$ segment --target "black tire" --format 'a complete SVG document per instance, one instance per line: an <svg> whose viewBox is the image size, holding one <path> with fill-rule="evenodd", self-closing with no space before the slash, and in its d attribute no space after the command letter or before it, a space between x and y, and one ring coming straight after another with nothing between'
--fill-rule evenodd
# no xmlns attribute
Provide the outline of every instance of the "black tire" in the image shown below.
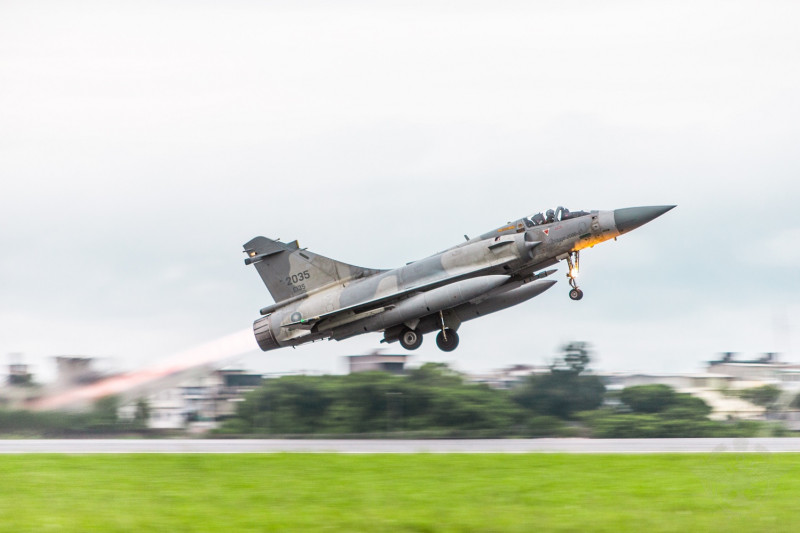
<svg viewBox="0 0 800 533"><path fill-rule="evenodd" d="M422 335L418 332L409 328L405 328L401 333L399 340L402 347L408 350L415 350L421 346L423 338Z"/></svg>
<svg viewBox="0 0 800 533"><path fill-rule="evenodd" d="M579 289L572 289L569 293L570 298L573 300L581 300L583 297L583 291Z"/></svg>
<svg viewBox="0 0 800 533"><path fill-rule="evenodd" d="M447 328L446 331L446 341L444 333L440 331L436 337L436 341L437 347L441 350L445 352L450 352L456 349L459 343L459 337L455 330Z"/></svg>

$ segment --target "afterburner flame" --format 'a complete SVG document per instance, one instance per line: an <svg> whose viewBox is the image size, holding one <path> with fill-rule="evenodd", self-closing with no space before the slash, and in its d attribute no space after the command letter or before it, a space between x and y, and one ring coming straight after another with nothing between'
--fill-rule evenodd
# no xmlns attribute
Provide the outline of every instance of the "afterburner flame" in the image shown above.
<svg viewBox="0 0 800 533"><path fill-rule="evenodd" d="M152 366L104 379L86 386L69 390L65 392L43 397L33 401L28 407L37 410L59 409L90 404L100 398L111 395L119 395L189 370L216 363L258 350L255 344L250 328L173 355Z"/></svg>

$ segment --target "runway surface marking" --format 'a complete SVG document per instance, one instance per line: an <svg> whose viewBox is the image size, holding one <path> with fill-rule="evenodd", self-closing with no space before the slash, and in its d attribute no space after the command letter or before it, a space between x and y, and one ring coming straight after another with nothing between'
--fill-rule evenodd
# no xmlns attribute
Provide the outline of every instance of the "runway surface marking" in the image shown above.
<svg viewBox="0 0 800 533"><path fill-rule="evenodd" d="M800 453L800 438L757 438L743 439L710 438L706 439L511 439L469 440L277 440L235 439L65 439L58 440L32 439L0 440L0 454L57 453L69 454L126 453L160 453L171 454L194 453L336 453L359 454L464 453L567 453L590 454L595 453L624 454L667 453Z"/></svg>

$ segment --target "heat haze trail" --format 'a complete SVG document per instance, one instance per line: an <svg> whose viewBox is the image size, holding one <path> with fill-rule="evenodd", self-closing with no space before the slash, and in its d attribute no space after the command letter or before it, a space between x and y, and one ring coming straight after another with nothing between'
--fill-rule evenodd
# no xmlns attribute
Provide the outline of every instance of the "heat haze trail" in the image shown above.
<svg viewBox="0 0 800 533"><path fill-rule="evenodd" d="M151 366L103 379L89 385L42 397L32 401L28 407L37 410L46 410L85 406L105 396L131 393L159 381L185 374L189 371L249 353L258 350L252 334L252 330L249 328L172 355Z"/></svg>

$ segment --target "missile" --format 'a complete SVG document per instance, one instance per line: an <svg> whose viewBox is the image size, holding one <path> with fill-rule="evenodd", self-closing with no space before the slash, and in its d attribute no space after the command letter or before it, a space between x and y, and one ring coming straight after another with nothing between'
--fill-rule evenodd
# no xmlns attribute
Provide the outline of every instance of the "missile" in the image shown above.
<svg viewBox="0 0 800 533"><path fill-rule="evenodd" d="M532 280L536 280L544 278L549 276L558 271L556 270L558 269L550 269L552 270L547 270L537 274L530 279Z"/></svg>

